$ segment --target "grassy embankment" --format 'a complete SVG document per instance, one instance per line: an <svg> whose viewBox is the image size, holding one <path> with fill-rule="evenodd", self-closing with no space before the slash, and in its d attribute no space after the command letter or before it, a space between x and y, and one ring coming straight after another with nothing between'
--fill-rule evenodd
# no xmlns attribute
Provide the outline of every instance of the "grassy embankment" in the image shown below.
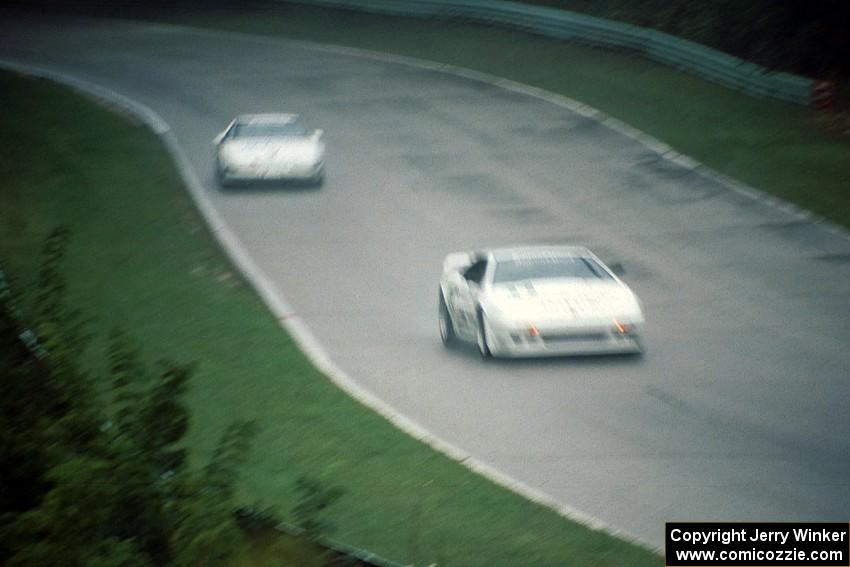
<svg viewBox="0 0 850 567"><path fill-rule="evenodd" d="M90 364L103 364L104 334L119 324L140 342L148 359L198 360L200 365L187 397L194 416L188 440L198 458L205 461L224 426L237 418L254 418L262 428L250 461L243 471L240 497L245 501L276 505L284 518L291 519L295 479L306 472L347 492L328 514L337 527L336 538L406 563L452 565L519 565L656 566L661 560L652 553L568 521L481 478L402 433L342 393L311 366L252 291L240 281L205 230L165 149L152 133L88 99L51 83L1 74L0 83L5 103L0 118L6 141L0 154L0 259L20 289L31 281L42 241L51 228L66 223L73 233L65 268L72 303L94 318L99 337L89 352Z"/></svg>

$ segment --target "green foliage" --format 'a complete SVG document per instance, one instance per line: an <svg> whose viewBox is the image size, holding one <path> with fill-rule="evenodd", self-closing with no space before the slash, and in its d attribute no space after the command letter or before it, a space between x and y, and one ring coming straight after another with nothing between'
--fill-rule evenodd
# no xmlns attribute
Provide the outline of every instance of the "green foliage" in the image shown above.
<svg viewBox="0 0 850 567"><path fill-rule="evenodd" d="M215 492L214 496L218 499L231 500L234 494L237 468L245 461L252 442L257 433L257 427L255 423L248 421L237 421L228 427L220 440L212 458L206 469L206 482L208 489Z"/></svg>
<svg viewBox="0 0 850 567"><path fill-rule="evenodd" d="M547 5L655 29L713 47L772 68L802 73L818 77L840 75L846 77L850 76L850 42L846 41L847 27L850 23L850 4L842 0L787 0L781 3L770 0L751 0L744 2L729 0L559 0L524 0L528 3Z"/></svg>
<svg viewBox="0 0 850 567"><path fill-rule="evenodd" d="M35 301L35 320L32 331L48 356L44 358L45 365L43 379L50 383L53 400L47 403L53 406L49 431L51 438L62 447L74 451L92 450L99 434L103 409L97 396L95 382L81 369L80 356L89 344L90 336L85 330L88 323L79 311L68 307L66 299L66 285L61 272L61 263L65 257L71 231L64 225L51 231L44 244L41 257L42 261L34 289Z"/></svg>
<svg viewBox="0 0 850 567"><path fill-rule="evenodd" d="M173 565L180 567L191 567L201 565L225 565L235 556L241 542L241 535L229 520L225 520L200 531L178 548L178 553Z"/></svg>
<svg viewBox="0 0 850 567"><path fill-rule="evenodd" d="M185 450L176 446L189 429L189 412L181 400L186 390L187 383L194 369L194 365L182 365L164 362L158 380L145 392L135 423L135 441L143 453L142 457L150 461L160 475L182 468L185 461Z"/></svg>
<svg viewBox="0 0 850 567"><path fill-rule="evenodd" d="M88 565L91 558L101 556L102 547L107 547L113 559L140 565L148 564L144 556L129 539L122 541L114 536L111 524L113 517L111 503L120 500L123 488L120 480L114 477L113 463L106 460L89 457L76 457L53 468L48 475L53 487L45 496L39 507L23 514L15 527L21 545L9 562L9 566L28 565Z"/></svg>
<svg viewBox="0 0 850 567"><path fill-rule="evenodd" d="M302 476L296 482L299 498L293 512L298 526L302 528L307 538L311 540L316 540L323 535L327 535L333 531L334 525L322 516L322 513L343 495L343 491L337 487L327 487L316 478L308 476Z"/></svg>
<svg viewBox="0 0 850 567"><path fill-rule="evenodd" d="M84 319L79 311L69 308L66 301L66 284L61 272L61 264L65 257L70 237L70 229L63 225L52 230L45 241L41 256L41 265L35 287L35 317L37 324L37 330L51 356L58 371L76 374L73 386L80 388L80 393L84 393L90 384L79 384L85 378L79 374L78 363L80 354L86 349L90 337L84 329L89 322Z"/></svg>
<svg viewBox="0 0 850 567"><path fill-rule="evenodd" d="M241 535L234 521L233 513L236 509L234 498L238 467L245 461L256 431L256 426L250 422L239 421L230 425L220 439L214 455L199 478L193 482L191 487L183 486L191 490L191 497L180 499L178 513L182 520L175 532L173 540L178 551L174 565L187 566L202 564L211 565L223 563L230 559L239 547Z"/></svg>
<svg viewBox="0 0 850 567"><path fill-rule="evenodd" d="M0 352L0 434L0 498L0 510L6 514L31 508L37 501L37 496L43 489L43 476L48 467L47 455L40 449L48 443L47 425L51 419L59 416L59 408L55 401L59 390L45 371L44 350L36 340L32 331L19 325L17 300L6 280L4 273L0 271L0 339L2 345ZM0 541L0 551L4 547Z"/></svg>
<svg viewBox="0 0 850 567"><path fill-rule="evenodd" d="M66 305L67 290L60 268L70 238L68 229L52 230L44 247L35 296L35 325L26 326L18 300L5 280L0 278L0 335L4 344L0 357L0 472L4 490L0 492L0 562L18 566L58 564L72 566L218 565L227 562L245 543L232 515L238 469L247 457L257 427L249 422L236 422L227 428L209 465L199 473L186 466L186 453L181 443L189 427L189 412L182 400L196 365L161 362L156 375L142 364L138 347L120 330L111 332L108 353L108 381L86 374L80 360L88 340L84 318ZM97 389L97 384L108 384L107 397Z"/></svg>

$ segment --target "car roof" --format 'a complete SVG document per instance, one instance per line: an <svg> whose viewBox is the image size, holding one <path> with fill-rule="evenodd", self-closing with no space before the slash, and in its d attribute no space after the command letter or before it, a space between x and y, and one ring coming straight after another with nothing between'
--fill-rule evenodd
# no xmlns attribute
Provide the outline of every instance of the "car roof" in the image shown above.
<svg viewBox="0 0 850 567"><path fill-rule="evenodd" d="M243 114L238 116L236 121L241 124L287 124L299 120L300 116L294 113L255 113L253 114Z"/></svg>
<svg viewBox="0 0 850 567"><path fill-rule="evenodd" d="M483 251L486 254L490 254L496 262L514 260L519 258L540 257L585 257L592 256L590 250L582 246L552 245L540 245L538 246L518 246L488 249Z"/></svg>

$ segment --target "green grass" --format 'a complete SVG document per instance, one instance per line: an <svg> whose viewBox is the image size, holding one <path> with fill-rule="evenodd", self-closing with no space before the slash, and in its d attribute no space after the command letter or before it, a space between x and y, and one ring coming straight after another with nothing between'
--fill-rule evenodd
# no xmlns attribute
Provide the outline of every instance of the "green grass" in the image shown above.
<svg viewBox="0 0 850 567"><path fill-rule="evenodd" d="M461 23L396 18L295 6L270 5L248 9L134 14L139 17L164 20L182 24L322 42L411 56L491 73L577 99L646 132L682 152L723 173L843 225L850 226L850 137L835 127L840 118L802 107L768 99L754 98L631 55L584 47L493 27Z"/></svg>
<svg viewBox="0 0 850 567"><path fill-rule="evenodd" d="M654 566L661 563L657 555L568 521L481 478L402 433L340 391L312 367L250 289L241 282L204 229L165 149L151 132L87 98L48 82L0 74L4 103L0 121L6 142L0 155L0 259L22 291L32 279L42 241L51 228L66 223L73 233L65 269L73 304L94 318L99 337L87 355L88 364L102 366L105 332L119 324L140 342L148 359L198 360L200 364L187 397L194 418L188 441L199 461L205 460L226 424L237 418L255 418L262 430L241 480L241 498L248 503L272 504L286 519L295 501L294 480L306 472L347 492L329 513L337 528L332 537L403 562L466 566L519 565Z"/></svg>

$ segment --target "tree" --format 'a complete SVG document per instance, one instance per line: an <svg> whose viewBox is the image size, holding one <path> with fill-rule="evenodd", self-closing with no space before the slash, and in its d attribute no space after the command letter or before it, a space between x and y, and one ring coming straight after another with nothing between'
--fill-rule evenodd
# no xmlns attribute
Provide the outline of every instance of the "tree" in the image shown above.
<svg viewBox="0 0 850 567"><path fill-rule="evenodd" d="M189 426L190 414L182 399L197 365L163 361L153 373L142 362L138 347L122 331L111 332L108 353L109 370L106 376L93 376L84 372L81 357L89 338L87 327L90 323L66 304L67 289L59 268L69 240L68 230L57 229L47 238L35 293L35 322L29 326L6 279L0 276L0 338L4 342L0 360L0 506L0 563L19 566L55 564L69 566L215 565L227 561L244 541L233 516L238 468L246 459L256 428L251 422L237 422L227 428L208 466L202 471L190 470L182 443ZM107 385L105 397L97 387Z"/></svg>
<svg viewBox="0 0 850 567"><path fill-rule="evenodd" d="M302 476L296 482L296 487L300 495L299 499L293 510L298 526L302 528L308 539L317 540L321 535L326 535L333 531L334 525L322 517L322 513L343 495L343 491L337 487L326 487L318 479L308 476Z"/></svg>

